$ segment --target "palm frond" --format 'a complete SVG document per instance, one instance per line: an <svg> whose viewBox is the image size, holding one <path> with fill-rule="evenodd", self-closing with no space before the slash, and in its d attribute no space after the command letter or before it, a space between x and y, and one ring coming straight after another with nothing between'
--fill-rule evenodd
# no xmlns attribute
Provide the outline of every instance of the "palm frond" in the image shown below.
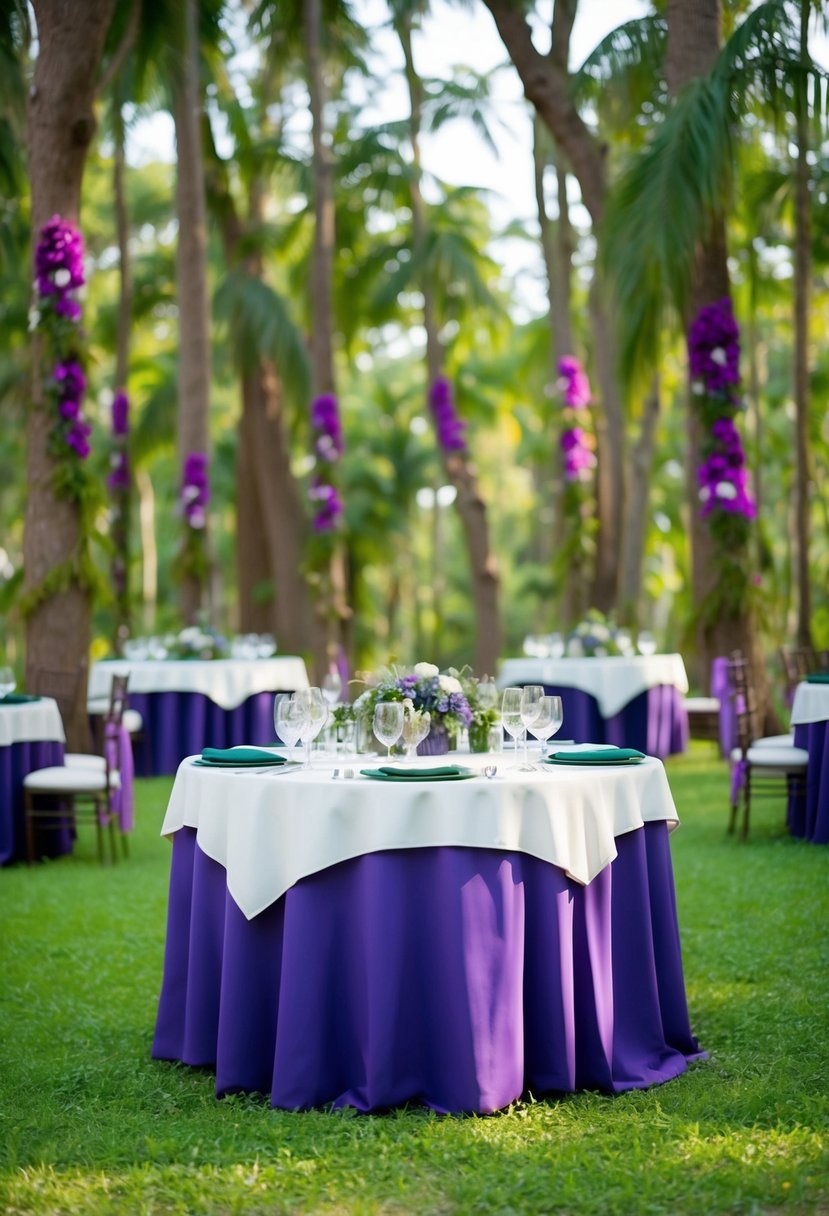
<svg viewBox="0 0 829 1216"><path fill-rule="evenodd" d="M664 70L667 26L664 16L654 14L626 22L609 32L586 58L572 79L573 95L580 108L586 105L593 106L599 115L602 129L618 130L628 125L640 111L644 101L658 102Z"/></svg>
<svg viewBox="0 0 829 1216"><path fill-rule="evenodd" d="M229 274L218 288L214 297L214 313L218 319L227 322L238 366L244 370L252 368L260 357L273 361L285 386L295 399L306 400L310 391L310 375L306 349L301 335L289 313L285 300L264 281L237 270Z"/></svg>

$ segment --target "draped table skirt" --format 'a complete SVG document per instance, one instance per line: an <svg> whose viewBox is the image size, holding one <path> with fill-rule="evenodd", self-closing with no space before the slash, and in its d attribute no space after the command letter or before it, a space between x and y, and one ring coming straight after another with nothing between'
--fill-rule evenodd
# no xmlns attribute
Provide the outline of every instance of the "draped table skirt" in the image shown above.
<svg viewBox="0 0 829 1216"><path fill-rule="evenodd" d="M52 740L18 741L0 748L0 865L26 859L26 845L23 780L27 774L38 769L63 764L64 743ZM55 857L71 852L73 845L72 829L67 825L59 830L52 828L35 832L37 856Z"/></svg>
<svg viewBox="0 0 829 1216"><path fill-rule="evenodd" d="M129 693L129 704L143 716L143 731L134 741L135 771L138 776L174 775L183 757L201 752L204 747L223 748L236 745L273 745L276 741L273 718L274 691L254 693L235 708L225 709L202 693L170 691L154 693Z"/></svg>
<svg viewBox="0 0 829 1216"><path fill-rule="evenodd" d="M657 685L642 691L615 714L604 717L595 697L586 691L562 685L545 685L545 692L562 696L564 714L561 735L578 743L605 743L628 748L634 748L663 759L667 756L684 752L687 747L689 730L687 713L683 705L683 695L675 686ZM550 748L555 749L554 736L550 741Z"/></svg>
<svg viewBox="0 0 829 1216"><path fill-rule="evenodd" d="M829 721L821 720L794 726L795 746L806 749L808 756L805 794L795 795L789 798L788 823L790 834L813 843L829 844Z"/></svg>
<svg viewBox="0 0 829 1216"><path fill-rule="evenodd" d="M441 1112L493 1112L531 1091L536 1095L594 1089L615 1093L670 1080L703 1054L691 1032L686 1002L667 825L655 821L617 838L618 856L587 886L578 885L556 867L524 853L461 847L416 848L366 854L303 878L261 913L248 921L227 891L225 870L199 849L194 828L181 828L174 837L164 972L152 1053L155 1058L214 1068L217 1094L248 1090L269 1095L272 1106L293 1110L332 1104L371 1113L415 1101Z"/></svg>

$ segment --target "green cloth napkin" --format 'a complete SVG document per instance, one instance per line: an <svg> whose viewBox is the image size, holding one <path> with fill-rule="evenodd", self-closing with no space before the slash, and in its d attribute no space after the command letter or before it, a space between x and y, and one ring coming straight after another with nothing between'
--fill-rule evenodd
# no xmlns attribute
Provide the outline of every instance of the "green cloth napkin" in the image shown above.
<svg viewBox="0 0 829 1216"><path fill-rule="evenodd" d="M376 769L370 769L360 770L363 775L382 780L420 781L425 780L444 780L463 779L476 775L470 770L456 765L427 768L402 768L390 766L382 766Z"/></svg>
<svg viewBox="0 0 829 1216"><path fill-rule="evenodd" d="M829 671L820 670L809 674L806 677L807 682L812 683L829 683Z"/></svg>
<svg viewBox="0 0 829 1216"><path fill-rule="evenodd" d="M593 765L604 764L637 763L645 758L645 754L635 749L625 748L598 748L594 750L583 749L579 750L560 750L547 758L547 763L585 764Z"/></svg>
<svg viewBox="0 0 829 1216"><path fill-rule="evenodd" d="M20 704L42 700L41 696L15 692L10 692L0 699L0 703L7 704Z"/></svg>
<svg viewBox="0 0 829 1216"><path fill-rule="evenodd" d="M206 747L201 754L202 762L218 765L245 766L280 765L286 763L286 759L282 756L266 750L254 747L239 747L224 749Z"/></svg>

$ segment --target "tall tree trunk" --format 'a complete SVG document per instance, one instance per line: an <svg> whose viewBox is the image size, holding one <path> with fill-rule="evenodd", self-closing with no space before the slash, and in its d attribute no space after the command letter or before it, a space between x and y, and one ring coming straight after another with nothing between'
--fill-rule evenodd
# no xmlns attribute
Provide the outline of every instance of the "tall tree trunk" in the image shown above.
<svg viewBox="0 0 829 1216"><path fill-rule="evenodd" d="M117 321L115 381L116 391L127 391L130 341L132 321L133 282L129 238L129 221L126 190L125 138L120 77L116 77L113 83L112 111L114 152L113 159L113 187L117 240L119 252L119 291ZM114 653L121 654L124 640L130 633L130 522L132 506L132 474L130 470L128 485L117 487L114 492L111 537L113 552L110 564L110 574L115 604L112 640ZM127 434L112 437L117 450L128 462L129 444Z"/></svg>
<svg viewBox="0 0 829 1216"><path fill-rule="evenodd" d="M313 322L310 335L312 395L336 394L333 340L333 268L335 245L335 214L331 149L325 131L325 102L327 93L322 62L322 21L321 0L303 0L308 62L308 78L312 126L315 228L311 288ZM351 652L351 611L348 602L347 550L339 540L334 541L324 579L325 589L317 606L321 616L314 649L317 675L339 654L347 659Z"/></svg>
<svg viewBox="0 0 829 1216"><path fill-rule="evenodd" d="M748 605L713 615L701 611L717 589L720 576L715 547L700 511L696 473L701 457L702 433L697 410L693 406L689 391L687 412L688 458L687 463L691 545L693 601L697 618L696 637L698 672L692 674L692 682L708 688L713 657L741 650L750 663L762 718L769 704L768 680L753 619ZM708 74L720 47L721 19L719 0L667 0L666 11L668 31L666 73L669 89L674 96L693 78ZM705 240L700 243L694 268L686 327L702 307L716 302L730 293L724 218L720 215L712 220Z"/></svg>
<svg viewBox="0 0 829 1216"><path fill-rule="evenodd" d="M499 34L522 81L525 94L556 141L579 184L582 199L591 217L594 231L598 233L607 197L606 146L585 124L573 100L566 60L560 51L567 33L575 17L578 0L555 0L550 54L544 57L534 46L529 24L515 0L484 0L496 23ZM596 279L590 300L599 406L595 412L598 445L596 566L592 591L593 605L605 611L613 607L618 587L618 559L623 531L625 429L616 368L615 344L603 300L603 293Z"/></svg>
<svg viewBox="0 0 829 1216"><path fill-rule="evenodd" d="M495 671L500 654L501 625L498 599L500 580L496 559L490 544L486 506L480 493L474 467L463 452L440 450L446 477L456 490L456 505L463 529L469 561L472 597L475 613L475 638L472 659L473 669L480 674ZM410 187L414 256L421 269L420 287L423 298L423 320L426 337L427 393L442 374L443 359L434 294L425 260L428 238L428 222L420 185L421 174L420 137L422 122L422 84L415 68L412 50L412 15L409 13L394 20L403 51L410 103L409 133L412 150L412 171Z"/></svg>
<svg viewBox="0 0 829 1216"><path fill-rule="evenodd" d="M84 162L97 125L93 109L95 84L115 0L33 0L38 36L38 54L28 106L28 144L33 234L37 234L54 214L78 222ZM24 527L24 592L33 593L53 568L65 562L76 550L81 532L78 504L56 495L54 484L55 465L48 446L52 425L44 398L44 350L36 333L32 345L32 404L27 425L27 497ZM76 668L83 673L74 709L65 727L70 748L88 750L89 734L86 704L88 657L91 628L91 599L89 589L74 579L42 600L26 621L26 681L32 681L37 670Z"/></svg>
<svg viewBox="0 0 829 1216"><path fill-rule="evenodd" d="M177 447L181 469L190 453L209 453L208 421L210 378L209 315L206 276L207 236L204 165L202 145L202 97L200 81L200 54L198 30L198 0L183 0L182 71L175 84L174 113L177 154L176 206L178 223L177 278L180 335L179 348L179 397ZM181 581L180 598L182 617L186 623L192 623L205 606L205 578L186 568ZM207 527L197 542L207 548Z"/></svg>
<svg viewBox="0 0 829 1216"><path fill-rule="evenodd" d="M811 647L810 534L811 484L809 438L809 406L810 402L808 336L811 289L811 211L807 82L804 78L798 85L795 96L797 147L795 170L794 382L796 449L795 514L796 522L797 612L797 644ZM808 62L808 26L811 0L800 0L800 57L803 64Z"/></svg>

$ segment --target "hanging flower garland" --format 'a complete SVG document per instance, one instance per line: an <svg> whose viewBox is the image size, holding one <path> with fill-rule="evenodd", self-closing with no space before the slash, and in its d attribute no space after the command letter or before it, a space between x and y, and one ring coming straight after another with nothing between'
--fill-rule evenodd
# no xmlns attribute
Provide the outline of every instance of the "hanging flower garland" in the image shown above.
<svg viewBox="0 0 829 1216"><path fill-rule="evenodd" d="M592 552L595 522L593 477L596 466L595 441L589 427L588 407L592 399L588 377L576 356L567 355L561 358L558 366L559 378L555 385L562 397L562 427L559 438L563 483L561 497L562 525L562 542L557 547L556 559L557 573L561 582L575 579Z"/></svg>
<svg viewBox="0 0 829 1216"><path fill-rule="evenodd" d="M718 581L715 604L709 606L713 613L726 603L731 610L739 610L750 588L746 549L751 533L751 523L756 515L756 505L749 489L745 454L735 420L744 408L739 392L739 331L730 298L725 297L700 309L689 330L688 343L692 395L701 421L702 435L697 479L701 514L706 521L715 549L722 576Z"/></svg>
<svg viewBox="0 0 829 1216"><path fill-rule="evenodd" d="M128 628L129 616L128 573L129 551L129 506L131 479L128 455L129 415L129 400L125 391L119 389L114 396L111 409L113 448L110 463L111 467L107 482L112 498L111 534L113 550L110 566L113 590L116 602L116 639L121 627Z"/></svg>
<svg viewBox="0 0 829 1216"><path fill-rule="evenodd" d="M31 613L41 602L75 582L88 590L102 584L90 554L90 541L94 528L94 516L102 496L86 465L91 449L91 425L83 417L83 400L87 386L83 365L82 309L77 295L85 283L82 235L72 223L55 214L41 229L34 253L34 300L29 315L29 330L42 340L40 366L43 370L42 403L52 416L47 449L54 462L54 488L57 496L75 503L79 509L79 533L76 547L61 564L53 566L44 580L24 596L21 606L24 613Z"/></svg>
<svg viewBox="0 0 829 1216"><path fill-rule="evenodd" d="M456 411L451 384L447 377L440 376L434 381L429 394L429 402L435 425L438 442L446 453L466 452L467 446L465 435L466 424Z"/></svg>
<svg viewBox="0 0 829 1216"><path fill-rule="evenodd" d="M336 395L330 394L321 394L314 399L311 409L311 422L314 433L314 449L318 464L307 493L314 507L313 528L316 533L327 533L335 531L341 523L343 514L343 503L339 492L333 481L333 468L345 451Z"/></svg>
<svg viewBox="0 0 829 1216"><path fill-rule="evenodd" d="M209 492L208 457L204 452L190 452L183 463L179 494L178 509L184 523L184 536L177 566L179 577L190 577L200 581L206 578L208 571L206 540L207 512Z"/></svg>

